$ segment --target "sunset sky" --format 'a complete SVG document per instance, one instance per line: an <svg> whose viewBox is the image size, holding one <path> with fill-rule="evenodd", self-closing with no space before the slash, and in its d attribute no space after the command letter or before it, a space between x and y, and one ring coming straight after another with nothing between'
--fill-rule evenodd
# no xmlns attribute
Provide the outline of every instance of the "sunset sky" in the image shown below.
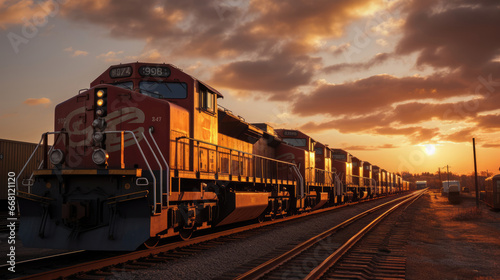
<svg viewBox="0 0 500 280"><path fill-rule="evenodd" d="M500 157L500 2L496 0L407 0L353 0L283 1L245 0L204 1L64 0L52 1L0 0L0 79L2 98L0 105L0 138L33 142L38 142L41 133L53 130L53 113L55 105L76 94L111 65L136 61L170 63L218 89L225 96L219 103L252 123L266 122L276 128L299 129L333 148L346 149L356 156L391 171L434 172L448 164L451 172L468 174L474 171L472 155L472 138L476 137L478 170L499 173Z"/></svg>

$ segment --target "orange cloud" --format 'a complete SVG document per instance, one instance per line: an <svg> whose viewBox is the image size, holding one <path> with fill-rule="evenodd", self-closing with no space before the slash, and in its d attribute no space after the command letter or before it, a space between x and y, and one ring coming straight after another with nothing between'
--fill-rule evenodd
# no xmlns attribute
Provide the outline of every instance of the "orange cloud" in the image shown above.
<svg viewBox="0 0 500 280"><path fill-rule="evenodd" d="M83 56L89 55L87 51L77 50L73 50L73 48L71 47L67 47L69 48L65 48L64 51L72 53L72 57Z"/></svg>
<svg viewBox="0 0 500 280"><path fill-rule="evenodd" d="M0 29L6 29L11 25L26 25L28 20L31 24L40 25L46 22L46 17L50 15L52 16L59 8L59 4L53 2L56 1L49 0L41 2L30 0L9 1L3 0L0 3Z"/></svg>
<svg viewBox="0 0 500 280"><path fill-rule="evenodd" d="M23 104L25 104L29 106L46 105L50 104L51 102L51 100L47 98L43 97L44 98L29 98L24 101Z"/></svg>

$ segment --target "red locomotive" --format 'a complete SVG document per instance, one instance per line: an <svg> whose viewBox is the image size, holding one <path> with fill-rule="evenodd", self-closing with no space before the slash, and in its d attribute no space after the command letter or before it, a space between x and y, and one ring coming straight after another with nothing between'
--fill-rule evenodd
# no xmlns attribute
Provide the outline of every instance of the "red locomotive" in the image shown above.
<svg viewBox="0 0 500 280"><path fill-rule="evenodd" d="M176 235L186 239L196 230L254 219L258 220L313 210L328 204L342 203L389 192L385 187L387 180L383 175L373 181L371 173L364 179L362 161L355 161L357 171L353 172L352 156L346 152L340 154L297 130L275 130L267 124L250 124L228 110L217 105L217 100L223 96L215 89L170 64L131 63L112 66L91 83L91 87L57 106L55 110L55 131L43 134L41 142L46 156L41 167L34 172L34 180L27 182L30 192L18 191L21 215L20 236L25 246L70 249L103 250L134 250L142 244L148 247L155 246L159 239ZM48 137L55 134L53 146L49 150Z"/></svg>

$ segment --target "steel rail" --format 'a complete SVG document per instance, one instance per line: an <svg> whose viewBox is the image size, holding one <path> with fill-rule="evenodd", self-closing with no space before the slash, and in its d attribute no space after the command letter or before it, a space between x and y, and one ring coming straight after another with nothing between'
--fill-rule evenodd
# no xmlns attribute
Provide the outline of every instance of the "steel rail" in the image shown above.
<svg viewBox="0 0 500 280"><path fill-rule="evenodd" d="M416 201L420 196L424 194L426 190L424 190L416 194L412 194L406 199L395 205L385 212L378 217L356 234L351 238L344 244L328 257L318 266L309 273L303 280L312 280L318 279L324 275L341 257L347 253L349 249L362 239L362 237L377 225L381 221L391 213L406 203Z"/></svg>
<svg viewBox="0 0 500 280"><path fill-rule="evenodd" d="M406 199L415 194L411 194L398 198L374 207L347 220L331 228L324 232L309 239L298 245L291 250L260 265L240 275L234 279L242 280L245 279L257 279L262 277L266 274L274 270L283 264L287 262L293 258L299 255L306 250L311 247L323 240L337 231L347 226L371 213L372 213L392 203L394 203L400 200Z"/></svg>
<svg viewBox="0 0 500 280"><path fill-rule="evenodd" d="M179 248L188 246L212 240L217 238L272 225L319 214L341 208L366 202L377 199L370 199L358 202L348 203L341 205L321 209L311 212L272 221L240 227L198 237L183 241L176 242L145 250L130 252L123 255L113 257L79 264L72 266L39 273L22 277L15 279L51 279L68 277L75 274L101 269L110 266L116 265L165 252Z"/></svg>

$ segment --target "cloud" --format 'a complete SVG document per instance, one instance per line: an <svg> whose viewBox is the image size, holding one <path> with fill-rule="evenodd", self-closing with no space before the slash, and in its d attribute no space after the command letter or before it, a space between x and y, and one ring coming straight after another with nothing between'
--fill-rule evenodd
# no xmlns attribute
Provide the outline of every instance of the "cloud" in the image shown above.
<svg viewBox="0 0 500 280"><path fill-rule="evenodd" d="M33 106L42 105L48 106L51 102L51 100L47 98L43 97L44 98L29 98L24 101L23 104L25 104L29 106Z"/></svg>
<svg viewBox="0 0 500 280"><path fill-rule="evenodd" d="M153 50L148 50L141 53L140 55L136 56L126 56L126 60L129 61L154 62L152 63L165 62L166 62L164 56L156 49L151 49Z"/></svg>
<svg viewBox="0 0 500 280"><path fill-rule="evenodd" d="M441 136L441 140L454 142L458 143L463 142L470 142L471 140L474 136L477 130L478 129L473 127L471 128L466 128L453 133L446 135Z"/></svg>
<svg viewBox="0 0 500 280"><path fill-rule="evenodd" d="M496 144L493 144L490 143L486 144L482 144L481 147L486 148L500 148L500 143Z"/></svg>
<svg viewBox="0 0 500 280"><path fill-rule="evenodd" d="M348 51L351 44L349 43L345 43L338 46L335 45L330 47L328 50L332 55L337 56L342 54Z"/></svg>
<svg viewBox="0 0 500 280"><path fill-rule="evenodd" d="M500 114L488 114L490 115L486 115L478 116L475 120L477 121L477 125L482 128L487 130L491 130L496 131L500 130Z"/></svg>
<svg viewBox="0 0 500 280"><path fill-rule="evenodd" d="M376 151L382 149L390 149L397 148L399 147L392 144L386 144L375 146L367 146L359 145L349 146L345 146L345 142L342 149L345 150L349 150L368 151Z"/></svg>
<svg viewBox="0 0 500 280"><path fill-rule="evenodd" d="M143 40L146 44L142 53L136 56L115 50L100 54L96 58L112 63L134 60L153 61L168 59L173 63L177 60L187 61L185 66L192 65L192 71L209 74L208 80L211 85L239 93L240 97L257 96L285 102L292 107L290 114L297 117L316 116L317 120L301 126L306 131L338 130L342 133L369 133L374 135L403 136L412 142L443 138L457 141L468 136L466 132L451 134L440 128L438 124L458 121L477 128L477 132L486 133L497 130L497 117L490 112L500 108L500 85L494 83L485 84L484 80L500 80L500 37L496 35L500 20L500 7L497 1L481 0L422 0L402 1L368 0L268 1L264 0L204 1L187 0L183 1L156 0L145 3L138 0L84 0L68 2L61 6L61 15L71 21L99 26L113 38ZM378 54L362 62L352 63L339 63L339 56L355 49L355 42L342 41L354 25L368 22L364 31L372 35L373 46L396 46L394 50ZM414 73L426 69L425 76L398 76L383 74L371 76L362 72L374 67L415 57L415 65L406 65ZM11 15L32 15L36 5L33 1L20 0L17 9L9 7L11 14L4 13L6 0L0 3L0 27L23 23ZM358 80L330 80L333 75L359 71ZM327 63L320 55L325 53L337 61ZM72 56L85 55L83 50L79 53L72 49ZM437 121L434 127L423 123Z"/></svg>
<svg viewBox="0 0 500 280"><path fill-rule="evenodd" d="M318 59L313 58L306 56L296 56L286 51L282 51L267 59L253 60L245 60L233 62L218 67L211 78L210 83L216 86L240 90L244 90L265 91L270 93L270 99L279 100L289 99L292 91L300 86L309 84L314 74L315 65L319 63Z"/></svg>
<svg viewBox="0 0 500 280"><path fill-rule="evenodd" d="M309 94L300 95L293 105L293 112L303 116L309 116L319 114L325 114L333 116L340 115L354 115L391 109L391 105L398 102L430 98L438 100L454 96L467 95L466 86L458 79L446 75L436 74L426 77L406 77L400 78L386 74L382 74L354 81L341 84L320 84Z"/></svg>
<svg viewBox="0 0 500 280"><path fill-rule="evenodd" d="M426 5L413 0L408 8L409 13L403 28L403 37L395 49L398 54L405 55L418 52L417 66L427 65L438 68L446 67L452 69L463 67L469 71L473 69L479 69L494 58L498 54L500 46L500 37L496 35L500 24L500 7L496 1L480 1L460 0L456 1L424 1Z"/></svg>
<svg viewBox="0 0 500 280"><path fill-rule="evenodd" d="M72 46L64 49L65 52L69 52L72 53L72 57L83 56L89 55L87 51L77 50L73 50Z"/></svg>
<svg viewBox="0 0 500 280"><path fill-rule="evenodd" d="M2 0L0 3L0 28L4 30L13 25L25 25L29 23L29 25L41 26L47 24L48 16L54 16L59 9L59 4L52 0L41 1L25 0L12 1Z"/></svg>
<svg viewBox="0 0 500 280"><path fill-rule="evenodd" d="M329 74L337 72L346 71L354 71L367 70L372 67L378 65L379 65L391 58L391 54L385 53L379 53L367 62L357 63L342 63L329 66L323 68L323 72Z"/></svg>
<svg viewBox="0 0 500 280"><path fill-rule="evenodd" d="M109 51L106 53L101 54L96 57L97 59L101 59L105 61L106 62L115 63L124 60L124 57L122 56L124 53L124 51L116 51L118 52L113 51Z"/></svg>

